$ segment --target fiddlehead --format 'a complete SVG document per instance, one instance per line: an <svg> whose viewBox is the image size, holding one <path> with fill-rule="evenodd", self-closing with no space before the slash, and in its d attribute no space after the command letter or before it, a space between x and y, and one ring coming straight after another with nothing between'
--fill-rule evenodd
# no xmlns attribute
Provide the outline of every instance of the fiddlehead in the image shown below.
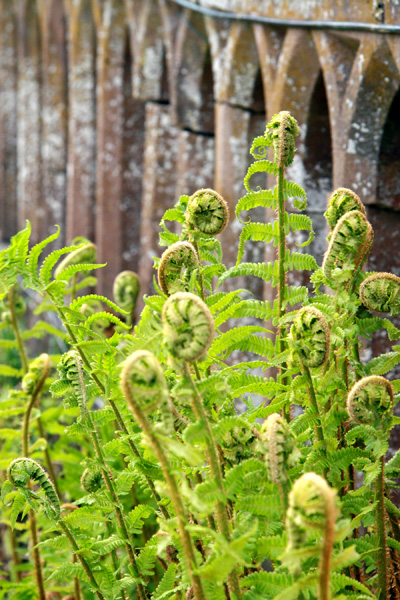
<svg viewBox="0 0 400 600"><path fill-rule="evenodd" d="M328 200L327 209L324 215L331 230L333 230L341 217L347 213L356 210L361 212L366 215L365 207L359 197L352 190L344 188L339 188L334 190Z"/></svg>
<svg viewBox="0 0 400 600"><path fill-rule="evenodd" d="M178 360L191 362L198 360L206 354L211 344L214 334L214 324L212 315L206 304L197 296L188 292L181 292L173 295L167 300L163 308L162 314L164 339L167 348L171 355Z"/></svg>
<svg viewBox="0 0 400 600"><path fill-rule="evenodd" d="M358 268L365 259L373 240L373 232L371 226L362 212L358 210L354 210L342 216L337 223L333 231L329 245L324 257L322 268L325 276L332 281L338 280L345 281L352 279L354 270Z"/></svg>
<svg viewBox="0 0 400 600"><path fill-rule="evenodd" d="M46 513L51 519L58 520L60 516L60 503L53 484L45 471L39 463L29 458L17 458L11 462L6 473L11 484L18 488L23 488L28 494L32 494L27 487L30 480L38 484L43 492L47 501L45 504Z"/></svg>
<svg viewBox="0 0 400 600"><path fill-rule="evenodd" d="M87 399L86 395L84 379L83 362L79 352L72 350L62 356L58 365L57 369L61 380L67 381L72 387L77 400L80 412L80 418L84 420L88 415Z"/></svg>
<svg viewBox="0 0 400 600"><path fill-rule="evenodd" d="M139 276L133 271L126 270L118 274L115 279L113 285L113 295L116 303L122 308L132 314L136 305L141 286Z"/></svg>
<svg viewBox="0 0 400 600"><path fill-rule="evenodd" d="M308 306L301 309L297 314L293 325L291 329L291 336L295 344L296 350L302 364L309 368L316 368L322 366L326 361L329 355L330 341L330 332L328 324L322 312L312 306Z"/></svg>
<svg viewBox="0 0 400 600"><path fill-rule="evenodd" d="M129 373L129 377L125 378L124 385L127 386L125 390L127 399L134 398L136 403L146 416L157 409L161 411L163 428L170 432L173 425L173 419L169 403L169 395L167 382L165 378L163 370L157 358L151 353L145 350L138 350L131 355L127 361Z"/></svg>
<svg viewBox="0 0 400 600"><path fill-rule="evenodd" d="M273 116L268 124L265 131L265 137L273 142L272 143L274 154L274 163L279 167L286 167L292 164L296 150L295 146L294 137L299 136L299 129L296 121L288 111L283 111Z"/></svg>
<svg viewBox="0 0 400 600"><path fill-rule="evenodd" d="M336 493L323 478L314 473L305 473L295 483L289 495L289 508L287 512L288 552L301 548L307 540L309 531L316 531L322 533L323 541L319 567L319 587L318 600L330 600L330 571L333 546L336 515L335 499Z"/></svg>
<svg viewBox="0 0 400 600"><path fill-rule="evenodd" d="M400 278L390 273L379 273L368 276L362 283L359 290L361 299L364 305L370 310L386 313L389 313L393 316L400 314Z"/></svg>
<svg viewBox="0 0 400 600"><path fill-rule="evenodd" d="M280 489L287 484L288 480L287 469L294 464L296 449L294 438L289 428L287 421L278 413L273 413L263 422L261 430L261 446L265 453L265 463L267 468L268 476L271 482L277 485Z"/></svg>
<svg viewBox="0 0 400 600"><path fill-rule="evenodd" d="M160 287L164 294L168 296L177 292L188 291L191 275L196 268L199 268L199 260L195 249L193 245L186 241L180 241L171 245L163 254L161 258L158 270L158 282Z"/></svg>
<svg viewBox="0 0 400 600"><path fill-rule="evenodd" d="M196 566L196 560L193 542L187 528L187 519L174 474L171 469L168 458L162 445L153 430L145 413L142 408L143 399L136 397L139 389L139 396L145 393L145 384L146 380L150 382L150 392L153 388L154 382L158 382L156 388L160 391L159 385L162 369L156 357L147 353L144 367L142 353L134 352L125 362L121 374L121 385L123 393L133 414L150 442L161 466L163 474L168 486L177 519L179 533L181 538L190 578L193 588L195 600L205 600L204 590L199 576L194 573ZM153 366L154 372L150 373ZM145 369L146 375L142 375Z"/></svg>
<svg viewBox="0 0 400 600"><path fill-rule="evenodd" d="M87 468L83 471L80 481L82 488L88 493L94 493L103 487L104 482L103 477L101 470L94 470Z"/></svg>
<svg viewBox="0 0 400 600"><path fill-rule="evenodd" d="M251 457L255 453L257 444L257 437L251 424L245 420L240 418L228 418L221 420L217 429L217 439L220 446L226 459L232 463L236 464Z"/></svg>
<svg viewBox="0 0 400 600"><path fill-rule="evenodd" d="M378 376L369 376L363 378L354 385L348 396L347 403L347 409L350 416L355 422L373 427L376 431L377 436L386 435L390 428L392 420L394 395L392 384L385 378ZM391 598L390 590L389 573L394 570L388 552L386 503L385 492L385 451L379 455L380 471L375 481L376 513L376 528L378 540L378 559L377 563L379 592L378 596L379 600L387 600Z"/></svg>
<svg viewBox="0 0 400 600"><path fill-rule="evenodd" d="M32 396L33 395L37 396L37 390L35 394L35 390L41 389L47 376L48 376L50 368L50 359L48 354L44 353L30 363L28 372L23 377L21 385L21 389L26 393Z"/></svg>
<svg viewBox="0 0 400 600"><path fill-rule="evenodd" d="M188 226L198 230L205 234L216 235L222 232L229 222L229 216L228 205L222 196L212 189L202 189L197 191L191 196L187 205L186 214L186 218Z"/></svg>
<svg viewBox="0 0 400 600"><path fill-rule="evenodd" d="M100 591L92 570L90 565L82 554L72 533L66 523L62 520L60 502L54 487L47 474L40 464L29 458L17 458L9 466L7 473L10 483L16 487L22 489L27 496L37 498L38 500L39 496L28 489L29 480L31 480L39 485L45 496L44 507L46 514L51 521L56 521L63 531L71 545L75 555L77 556L91 584L96 591L98 600L105 600L103 595Z"/></svg>
<svg viewBox="0 0 400 600"><path fill-rule="evenodd" d="M358 423L371 426L377 429L387 430L390 426L392 418L394 392L391 384L386 378L379 376L374 375L363 378L357 382L350 391L347 400L347 410L352 420Z"/></svg>

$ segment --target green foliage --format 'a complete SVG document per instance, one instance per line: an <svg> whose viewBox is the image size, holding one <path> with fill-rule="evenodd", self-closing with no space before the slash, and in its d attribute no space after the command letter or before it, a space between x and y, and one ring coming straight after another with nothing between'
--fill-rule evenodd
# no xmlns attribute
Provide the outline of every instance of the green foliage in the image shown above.
<svg viewBox="0 0 400 600"><path fill-rule="evenodd" d="M331 194L326 214L331 233L322 269L303 249L314 237L303 188L285 178L285 169L294 159L297 122L287 112L276 115L250 148L254 160L244 179L246 194L237 202L236 215L242 224L236 265L227 270L217 235L228 222L227 204L215 190L200 190L191 196L183 196L161 219L160 245L167 248L155 264L159 276L155 295L144 297L144 308L136 324L134 311L140 284L134 272L119 273L114 286L114 301L93 292L96 248L89 240L77 239L68 247L50 251L60 229L29 250L30 224L0 254L0 381L0 468L4 473L1 494L1 518L6 535L1 598L46 600L37 583L40 572L46 593L79 594L82 600L173 599L218 600L389 599L400 597L400 511L389 496L398 483L400 452L385 462L400 386L390 373L400 362L400 346L367 361L360 359L362 340L383 329L391 340L400 339L400 331L389 318L380 318L369 311L399 314L399 279L389 274L364 274L361 270L371 246L372 230L359 197L342 187ZM236 278L256 278L277 289L276 299L250 298L245 289L234 289ZM276 260L256 263L245 258L249 242L276 247ZM39 300L26 329L24 292L18 289L18 275ZM311 272L311 286L288 286L285 275L292 270ZM251 189L252 176L264 172L277 178L274 189ZM274 222L254 222L249 218L256 207L277 210ZM50 361L44 375L40 358L32 357L38 338L46 343ZM21 457L21 440L25 440L29 456ZM35 553L32 548L32 527L36 530ZM298 210L286 211L288 201ZM297 248L289 241L295 232ZM29 550L31 561L22 563Z"/></svg>

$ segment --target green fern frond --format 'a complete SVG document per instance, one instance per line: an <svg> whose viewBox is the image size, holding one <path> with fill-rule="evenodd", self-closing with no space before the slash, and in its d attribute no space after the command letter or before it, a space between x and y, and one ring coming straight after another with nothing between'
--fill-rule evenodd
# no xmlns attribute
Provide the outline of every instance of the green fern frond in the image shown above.
<svg viewBox="0 0 400 600"><path fill-rule="evenodd" d="M236 216L241 223L246 223L239 216L242 211L248 211L255 208L259 207L270 208L275 209L277 204L277 198L276 193L272 190L260 190L256 191L250 191L243 197L239 200L236 206L235 212Z"/></svg>
<svg viewBox="0 0 400 600"><path fill-rule="evenodd" d="M290 228L293 232L300 231L309 231L309 236L307 240L301 244L295 244L299 247L304 247L310 244L313 240L315 236L312 225L312 219L306 215L302 215L295 213L290 213L288 217L288 221Z"/></svg>
<svg viewBox="0 0 400 600"><path fill-rule="evenodd" d="M65 268L58 273L55 278L58 281L68 281L76 274L82 272L89 271L105 267L107 263L99 264L95 264L91 263L89 264L77 264L71 265Z"/></svg>
<svg viewBox="0 0 400 600"><path fill-rule="evenodd" d="M244 254L244 246L246 242L252 239L254 241L262 241L267 243L273 240L275 247L278 243L279 239L279 231L278 222L276 221L270 223L254 223L252 222L245 224L239 238L238 254L236 264L237 267L240 263Z"/></svg>
<svg viewBox="0 0 400 600"><path fill-rule="evenodd" d="M25 262L28 249L29 240L31 231L31 227L29 221L27 222L26 228L19 232L11 238L9 247L4 250L0 251L0 300L2 300L8 293L11 288L17 281L17 276L20 275L24 276L26 271Z"/></svg>
<svg viewBox="0 0 400 600"><path fill-rule="evenodd" d="M95 301L101 302L105 304L114 311L125 315L129 314L129 313L107 298L103 296L95 294L88 295L82 296L71 302L70 306L70 310L78 311L84 304L89 303Z"/></svg>
<svg viewBox="0 0 400 600"><path fill-rule="evenodd" d="M266 157L267 153L269 147L272 147L272 140L264 135L256 137L253 141L250 150L251 155L256 159L263 159Z"/></svg>
<svg viewBox="0 0 400 600"><path fill-rule="evenodd" d="M291 252L287 249L285 257L285 265L286 269L295 270L299 270L301 271L306 270L313 271L318 268L317 263L314 257L305 253Z"/></svg>
<svg viewBox="0 0 400 600"><path fill-rule="evenodd" d="M231 329L213 340L209 352L213 356L228 352L232 347L236 347L243 340L253 333L271 333L270 330L260 326L251 326L243 326Z"/></svg>
<svg viewBox="0 0 400 600"><path fill-rule="evenodd" d="M272 285L274 288L277 284L279 279L279 263L276 261L272 263L243 263L229 269L219 277L218 286L228 278L246 276L252 276L260 278L267 282L272 281Z"/></svg>
<svg viewBox="0 0 400 600"><path fill-rule="evenodd" d="M176 571L177 569L176 565L173 563L168 566L168 567L156 589L155 590L152 595L151 600L168 600L169 596L175 593L174 585L175 586Z"/></svg>
<svg viewBox="0 0 400 600"><path fill-rule="evenodd" d="M60 231L60 227L57 225L55 225L56 229L57 229L55 233L49 236L39 243L32 247L27 258L27 271L30 283L39 283L38 280L37 270L38 264L39 259L42 252L48 245L50 243L54 241L59 237Z"/></svg>
<svg viewBox="0 0 400 600"><path fill-rule="evenodd" d="M41 282L44 286L48 286L50 282L53 268L61 257L65 254L75 251L84 246L86 244L81 244L77 246L73 245L53 251L52 253L47 256L42 265L39 272L39 278Z"/></svg>
<svg viewBox="0 0 400 600"><path fill-rule="evenodd" d="M303 188L299 185L293 182L285 180L284 183L284 193L289 197L293 197L300 199L293 202L294 207L304 211L307 206L307 199L306 194Z"/></svg>
<svg viewBox="0 0 400 600"><path fill-rule="evenodd" d="M268 160L259 160L254 163L249 167L244 179L244 185L247 191L252 191L250 187L249 182L250 178L256 173L264 173L271 174L276 176L278 172L278 168L276 164Z"/></svg>
<svg viewBox="0 0 400 600"><path fill-rule="evenodd" d="M117 326L123 328L121 329L130 330L130 326L123 322L114 315L108 312L102 311L88 317L84 323L84 327L90 331L92 324L96 322L99 319L106 319Z"/></svg>

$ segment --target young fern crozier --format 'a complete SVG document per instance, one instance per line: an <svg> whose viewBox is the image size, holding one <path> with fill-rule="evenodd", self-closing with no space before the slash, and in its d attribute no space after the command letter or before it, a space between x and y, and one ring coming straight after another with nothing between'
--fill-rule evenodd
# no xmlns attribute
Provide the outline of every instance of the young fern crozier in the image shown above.
<svg viewBox="0 0 400 600"><path fill-rule="evenodd" d="M126 361L121 373L121 388L131 410L149 441L158 459L169 490L177 519L179 534L181 538L195 600L205 600L204 589L200 578L195 572L197 564L195 551L193 542L187 528L188 521L178 489L178 485L175 476L172 471L170 463L161 443L152 429L143 406L148 410L149 404L146 398L146 382L148 383L149 393L154 398L167 393L167 385L162 373L162 368L156 357L147 352L144 356L142 351L133 353Z"/></svg>
<svg viewBox="0 0 400 600"><path fill-rule="evenodd" d="M331 230L333 230L340 219L342 217L349 212L356 210L361 212L366 216L366 210L358 195L350 189L344 188L337 188L331 195L328 200L327 209L324 215Z"/></svg>
<svg viewBox="0 0 400 600"><path fill-rule="evenodd" d="M202 189L195 192L190 198L187 207L186 214L187 224L189 228L197 229L205 234L216 235L222 232L229 222L229 216L228 205L222 196L212 189Z"/></svg>
<svg viewBox="0 0 400 600"><path fill-rule="evenodd" d="M9 466L7 473L10 483L17 488L22 490L29 498L40 499L44 506L45 512L48 518L59 525L71 545L75 555L80 562L91 585L95 591L98 600L105 600L103 595L95 578L92 568L87 560L81 553L77 543L70 529L61 517L61 511L60 502L54 487L47 474L39 463L29 458L17 458ZM38 484L45 495L45 499L30 491L28 487L30 480Z"/></svg>
<svg viewBox="0 0 400 600"><path fill-rule="evenodd" d="M118 274L115 279L113 285L113 295L116 303L123 309L128 312L128 316L130 323L133 319L134 311L139 295L141 286L139 276L133 271L126 270Z"/></svg>
<svg viewBox="0 0 400 600"><path fill-rule="evenodd" d="M207 352L210 346L214 336L214 323L212 315L206 304L197 295L187 292L181 292L173 295L166 301L162 313L164 341L168 350L173 357L178 360L191 362L201 359Z"/></svg>
<svg viewBox="0 0 400 600"><path fill-rule="evenodd" d="M353 279L355 270L359 268L365 260L372 244L373 236L373 231L371 226L362 212L358 210L354 210L343 215L337 223L332 233L330 242L324 257L322 268L327 279L335 285L335 281L345 281Z"/></svg>
<svg viewBox="0 0 400 600"><path fill-rule="evenodd" d="M173 244L165 251L161 257L158 269L158 283L160 288L165 295L169 296L174 293L188 291L191 276L194 270L199 267L199 261L196 250L190 242L184 241L180 241Z"/></svg>
<svg viewBox="0 0 400 600"><path fill-rule="evenodd" d="M330 574L336 516L335 498L336 493L323 478L314 473L304 473L295 483L289 495L289 507L287 512L288 552L299 549L303 546L307 539L310 531L320 532L322 536L322 544L320 556L318 584L318 600L329 600L331 596L330 591Z"/></svg>
<svg viewBox="0 0 400 600"><path fill-rule="evenodd" d="M386 313L389 313L393 316L400 314L400 278L390 273L375 273L367 277L360 286L360 298L363 303L369 310Z"/></svg>

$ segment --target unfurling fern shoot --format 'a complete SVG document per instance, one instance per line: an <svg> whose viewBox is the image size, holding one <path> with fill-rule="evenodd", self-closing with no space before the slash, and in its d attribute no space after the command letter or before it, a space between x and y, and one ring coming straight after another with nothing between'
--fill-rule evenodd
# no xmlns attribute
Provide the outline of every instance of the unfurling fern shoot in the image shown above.
<svg viewBox="0 0 400 600"><path fill-rule="evenodd" d="M80 412L80 418L83 424L88 428L88 432L92 441L97 460L99 461L105 485L112 500L115 515L123 537L132 572L135 578L140 578L132 539L129 532L124 515L121 503L117 494L112 474L105 460L97 430L96 429L90 412L87 405L87 396L85 387L83 363L79 353L75 351L71 351L62 356L59 366L59 372L62 378L66 379L71 385L76 395ZM138 582L136 585L138 596L140 600L145 600L146 594L142 583Z"/></svg>
<svg viewBox="0 0 400 600"><path fill-rule="evenodd" d="M17 458L9 466L7 472L8 478L11 484L17 488L22 490L29 499L39 499L44 505L45 512L49 519L58 524L64 533L71 545L74 553L79 560L91 585L95 591L98 600L105 600L105 599L94 576L91 566L82 554L74 537L69 527L63 520L61 516L61 510L59 498L54 487L47 474L40 464L29 458ZM44 493L44 499L31 491L28 487L31 480L38 485Z"/></svg>
<svg viewBox="0 0 400 600"><path fill-rule="evenodd" d="M317 436L320 441L324 441L324 436L319 409L316 396L312 377L310 369L321 367L326 361L329 355L330 341L330 333L327 321L321 311L311 306L307 306L300 310L297 314L293 325L291 329L291 335L297 355L302 365L308 388L310 401L312 407L319 420L317 427Z"/></svg>
<svg viewBox="0 0 400 600"><path fill-rule="evenodd" d="M325 276L330 282L331 288L336 288L340 282L351 282L354 278L358 270L366 259L373 240L373 231L371 226L367 220L364 213L359 210L354 210L343 215L337 223L332 233L329 245L324 257L322 268Z"/></svg>
<svg viewBox="0 0 400 600"><path fill-rule="evenodd" d="M181 292L173 295L167 300L163 308L162 314L164 341L168 350L173 357L179 361L183 361L192 362L201 359L207 352L213 339L214 333L214 323L212 315L206 304L197 295L187 292Z"/></svg>
<svg viewBox="0 0 400 600"><path fill-rule="evenodd" d="M229 222L229 212L227 203L221 195L212 189L202 189L195 192L190 198L187 206L186 217L188 227L198 230L205 234L216 235L222 232Z"/></svg>
<svg viewBox="0 0 400 600"><path fill-rule="evenodd" d="M170 297L165 304L162 312L164 340L166 346L171 355L182 365L182 371L193 391L192 398L194 411L198 420L202 422L206 432L207 453L211 471L220 491L224 493L221 465L216 450L216 445L206 412L187 363L193 363L197 377L201 378L196 362L205 356L212 342L214 334L214 322L211 312L203 300L191 293L177 293ZM229 542L230 539L229 524L225 504L221 501L217 501L217 519L219 530ZM228 575L228 586L231 592L240 600L241 595L237 573L235 569Z"/></svg>
<svg viewBox="0 0 400 600"><path fill-rule="evenodd" d="M263 424L261 430L261 447L265 454L265 462L270 481L278 487L283 507L285 511L287 510L288 474L288 469L293 465L293 461L296 454L295 440L290 431L287 421L278 413L272 413Z"/></svg>
<svg viewBox="0 0 400 600"><path fill-rule="evenodd" d="M392 384L384 377L372 375L363 378L354 385L347 398L347 410L352 420L362 425L366 425L374 428L377 436L381 435L385 437L390 429L393 415L393 402L394 396ZM379 548L378 547L379 557L377 564L378 570L379 600L387 600L391 599L389 569L387 564L388 556L387 529L387 518L385 502L385 451L379 458L381 468L375 484L377 505L376 512L376 523Z"/></svg>
<svg viewBox="0 0 400 600"><path fill-rule="evenodd" d="M390 273L375 273L367 277L360 286L360 297L364 305L370 310L385 313L389 313L393 316L400 315L400 278Z"/></svg>
<svg viewBox="0 0 400 600"><path fill-rule="evenodd" d="M328 200L327 209L324 215L328 223L331 230L333 230L340 219L343 216L347 213L355 210L359 211L366 215L365 207L356 193L351 190L346 188L339 188L332 192L332 193Z"/></svg>
<svg viewBox="0 0 400 600"><path fill-rule="evenodd" d="M121 373L121 386L125 397L132 412L149 441L161 466L164 477L167 483L176 514L179 532L182 542L195 600L206 600L200 577L195 572L196 566L196 557L193 542L187 528L188 522L178 488L177 483L167 456L163 447L152 428L146 414L150 406L154 408L158 398L167 394L167 384L163 374L162 368L155 356L148 352L140 351L134 353L126 360ZM147 395L151 398L149 402Z"/></svg>
<svg viewBox="0 0 400 600"><path fill-rule="evenodd" d="M138 275L132 271L126 270L118 274L115 279L113 285L113 295L116 303L123 309L128 312L128 324L131 325L134 319L135 308L140 291L140 280Z"/></svg>
<svg viewBox="0 0 400 600"><path fill-rule="evenodd" d="M321 476L314 473L305 473L295 483L289 495L289 508L287 512L288 551L299 549L303 546L307 539L310 531L316 531L322 534L323 539L320 558L319 569L318 600L330 600L330 579L331 561L334 539L334 532L336 517L335 497L336 493Z"/></svg>
<svg viewBox="0 0 400 600"><path fill-rule="evenodd" d="M173 244L165 251L161 257L158 272L158 284L165 295L169 296L174 293L188 291L191 276L194 270L199 268L199 261L196 250L192 244L186 241L180 241Z"/></svg>

